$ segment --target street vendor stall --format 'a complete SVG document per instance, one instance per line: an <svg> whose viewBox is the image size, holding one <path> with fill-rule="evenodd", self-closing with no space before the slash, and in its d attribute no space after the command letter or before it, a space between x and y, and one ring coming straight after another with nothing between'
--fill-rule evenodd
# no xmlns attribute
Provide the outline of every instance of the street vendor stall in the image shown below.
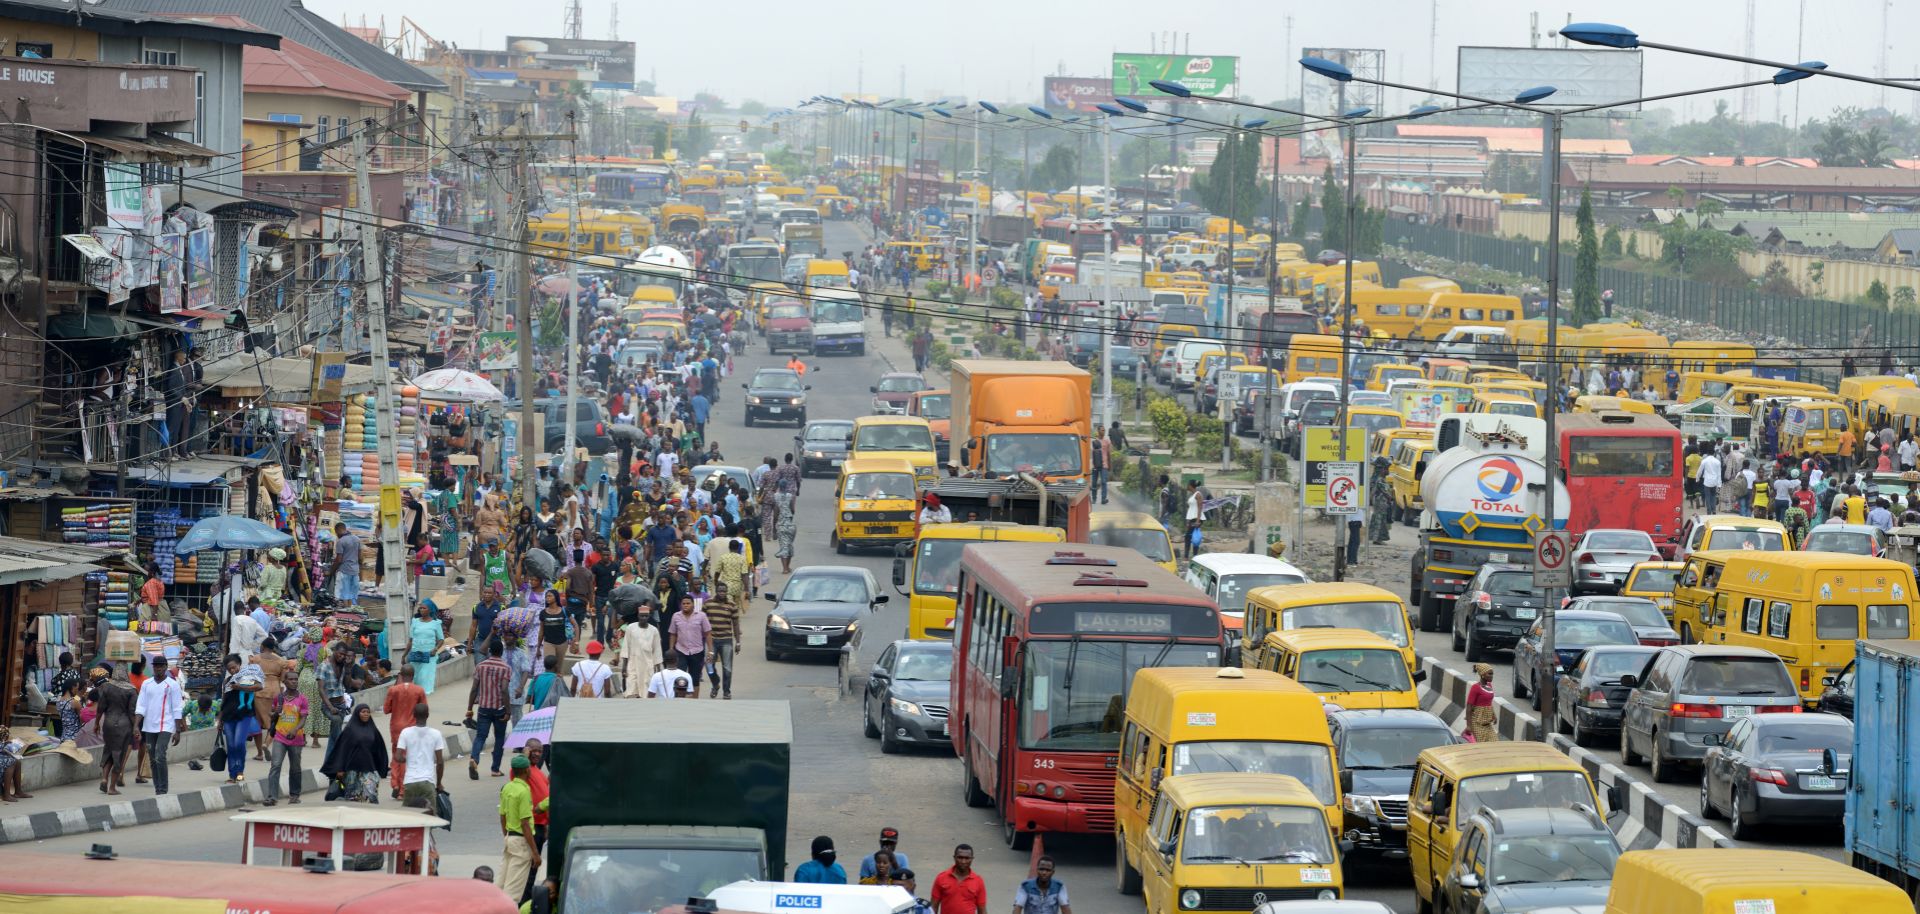
<svg viewBox="0 0 1920 914"><path fill-rule="evenodd" d="M21 898L21 911L142 912L146 914L195 914L207 910L255 911L279 914L388 914L399 911L430 911L434 914L514 914L518 907L492 884L476 880L363 873L320 872L292 869L263 869L230 864L113 858L110 851L95 859L37 854L10 855L0 871L0 898ZM200 907L188 903L196 899L214 901L219 907ZM70 904L82 898L92 902L84 905Z"/></svg>
<svg viewBox="0 0 1920 914"><path fill-rule="evenodd" d="M419 854L431 848L431 830L450 824L445 820L414 809L385 809L338 805L332 806L269 808L229 817L244 826L241 863L251 866L302 866L313 856L325 856L337 862L353 855L381 855L380 872L395 872L401 854Z"/></svg>

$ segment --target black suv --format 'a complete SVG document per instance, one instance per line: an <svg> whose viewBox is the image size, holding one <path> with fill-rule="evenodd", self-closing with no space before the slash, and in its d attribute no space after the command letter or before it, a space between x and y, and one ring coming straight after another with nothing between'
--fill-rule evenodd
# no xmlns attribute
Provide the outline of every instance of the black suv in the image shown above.
<svg viewBox="0 0 1920 914"><path fill-rule="evenodd" d="M1436 907L1443 911L1485 914L1555 910L1596 910L1607 902L1612 872L1622 848L1597 811L1583 805L1570 809L1524 808L1481 808L1462 828L1446 872L1437 876L1440 883Z"/></svg>
<svg viewBox="0 0 1920 914"><path fill-rule="evenodd" d="M793 421L798 427L806 424L806 393L812 386L802 383L801 376L792 370L783 368L764 368L755 372L751 380L741 385L747 392L744 402L744 425L751 428L757 418L779 422Z"/></svg>
<svg viewBox="0 0 1920 914"><path fill-rule="evenodd" d="M1452 646L1455 651L1462 651L1469 662L1483 662L1491 650L1513 648L1545 607L1544 598L1533 589L1531 569L1516 564L1488 564L1482 566L1457 599L1452 616Z"/></svg>

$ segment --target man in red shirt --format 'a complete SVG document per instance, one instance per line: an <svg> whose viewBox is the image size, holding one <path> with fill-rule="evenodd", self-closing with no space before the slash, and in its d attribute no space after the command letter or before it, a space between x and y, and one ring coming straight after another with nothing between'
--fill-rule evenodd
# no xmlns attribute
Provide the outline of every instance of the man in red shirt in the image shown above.
<svg viewBox="0 0 1920 914"><path fill-rule="evenodd" d="M954 849L952 869L941 873L935 878L929 900L935 914L985 914L987 907L986 889L982 878L970 868L975 855L970 845L960 844Z"/></svg>

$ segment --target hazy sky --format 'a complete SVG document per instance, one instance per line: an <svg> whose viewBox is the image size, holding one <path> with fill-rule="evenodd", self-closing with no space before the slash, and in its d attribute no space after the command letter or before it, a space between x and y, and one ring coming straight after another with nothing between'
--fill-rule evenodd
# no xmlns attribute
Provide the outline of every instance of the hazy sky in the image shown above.
<svg viewBox="0 0 1920 914"><path fill-rule="evenodd" d="M899 0L728 0L673 4L657 0L584 0L585 38L607 38L611 6L620 3L620 38L637 42L641 79L651 73L661 93L685 97L708 90L732 102L752 97L780 107L814 94L867 93L1036 101L1044 74L1106 75L1111 53L1154 51L1154 36L1172 30L1196 54L1239 55L1243 95L1266 102L1299 92L1298 48L1305 46L1385 49L1387 80L1452 88L1455 48L1461 44L1527 46L1534 12L1544 38L1569 19L1610 21L1633 28L1648 40L1739 53L1744 49L1746 3L1739 0L1610 0L1569 7L1500 0L1438 0L1437 55L1429 55L1431 2L1424 0L1353 0L1306 4L1205 0L977 0L915 4ZM1756 0L1755 56L1773 60L1820 59L1841 70L1878 73L1883 0ZM500 48L506 34L559 35L565 0L529 4L504 0L404 0L392 8L367 0L304 0L310 8L333 19L397 29L403 12L435 37L467 47ZM1648 50L1644 82L1648 95L1747 79L1740 64ZM1875 106L1882 96L1876 87L1818 78L1801 84L1800 118L1813 118L1837 105ZM1792 119L1795 92L1764 87L1754 90L1754 120ZM1899 77L1920 74L1920 39L1896 41L1888 51L1888 72ZM1887 35L1920 35L1920 3L1893 2ZM1887 107L1912 116L1920 92L1891 91ZM1682 113L1702 118L1712 111L1709 96ZM1388 108L1401 111L1414 100L1389 96ZM1727 98L1738 114L1739 94ZM1804 38L1798 25L1805 6Z"/></svg>

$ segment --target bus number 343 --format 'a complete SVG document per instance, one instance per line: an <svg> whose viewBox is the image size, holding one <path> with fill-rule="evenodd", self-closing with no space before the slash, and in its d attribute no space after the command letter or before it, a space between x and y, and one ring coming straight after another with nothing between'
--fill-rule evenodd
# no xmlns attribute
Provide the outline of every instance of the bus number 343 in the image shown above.
<svg viewBox="0 0 1920 914"><path fill-rule="evenodd" d="M1033 768L1050 770L1055 768L1055 760L1047 758L1036 758L1033 762Z"/></svg>

